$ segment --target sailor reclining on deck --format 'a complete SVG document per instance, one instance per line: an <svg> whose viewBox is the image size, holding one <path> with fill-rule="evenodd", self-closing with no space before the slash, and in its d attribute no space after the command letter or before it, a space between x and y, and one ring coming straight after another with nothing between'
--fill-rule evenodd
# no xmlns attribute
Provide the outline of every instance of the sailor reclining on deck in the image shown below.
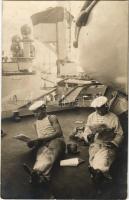
<svg viewBox="0 0 129 200"><path fill-rule="evenodd" d="M94 107L96 111L93 113L89 115L85 129L83 135L84 140L90 144L89 149L89 164L90 164L89 168L92 175L92 176L96 176L96 174L102 175L103 176L109 179L113 179L112 178L109 172L111 166L117 154L117 150L122 141L123 137L123 132L118 118L114 113L110 112L109 111L107 104L108 99L106 97L102 96L98 97L92 102L91 107Z"/></svg>
<svg viewBox="0 0 129 200"><path fill-rule="evenodd" d="M35 129L37 133L38 137L38 139L32 140L27 143L30 148L34 147L38 147L38 149L36 161L34 165L33 170L30 170L28 166L25 163L24 167L27 172L31 175L31 181L35 183L46 182L50 181L50 173L53 166L56 160L60 159L61 157L65 152L65 144L63 134L59 123L56 116L54 115L47 115L46 110L46 105L41 101L39 101L30 106L29 110L31 110L35 112L38 118L35 124Z"/></svg>

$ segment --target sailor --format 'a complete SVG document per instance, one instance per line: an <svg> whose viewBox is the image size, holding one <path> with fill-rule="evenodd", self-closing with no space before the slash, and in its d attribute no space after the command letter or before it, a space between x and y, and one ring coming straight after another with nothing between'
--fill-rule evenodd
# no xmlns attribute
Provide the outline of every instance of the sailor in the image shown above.
<svg viewBox="0 0 129 200"><path fill-rule="evenodd" d="M51 170L55 162L56 161L61 158L65 151L65 144L63 134L60 125L56 116L57 115L47 115L46 110L46 106L43 101L38 101L36 102L30 106L29 110L33 111L37 116L37 120L35 123L35 130L37 134L38 138L34 140L29 141L28 143L28 147L33 148L33 147L37 147L38 148L36 160L32 170L25 164L24 165L25 170L30 174L31 182L34 183L48 183L50 179L51 174Z"/></svg>
<svg viewBox="0 0 129 200"><path fill-rule="evenodd" d="M90 144L89 149L89 169L91 173L92 178L103 176L107 180L111 180L112 178L109 171L111 166L113 162L116 157L117 151L122 141L123 137L123 131L122 129L118 118L114 113L110 112L107 104L108 100L105 96L100 96L93 100L92 104L91 102L91 107L95 108L96 111L89 115L85 128L83 135L84 140Z"/></svg>

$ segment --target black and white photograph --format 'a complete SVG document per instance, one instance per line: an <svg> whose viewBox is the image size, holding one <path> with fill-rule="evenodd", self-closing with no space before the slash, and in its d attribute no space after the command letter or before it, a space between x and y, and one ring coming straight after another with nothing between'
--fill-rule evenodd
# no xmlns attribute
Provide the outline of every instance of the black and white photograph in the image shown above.
<svg viewBox="0 0 129 200"><path fill-rule="evenodd" d="M1 5L2 18L1 21L1 33L2 37L1 44L1 199L79 199L94 200L98 199L109 200L128 199L128 48L128 40L129 4L128 0L99 0L61 1L45 0L41 1L21 0L2 0Z"/></svg>

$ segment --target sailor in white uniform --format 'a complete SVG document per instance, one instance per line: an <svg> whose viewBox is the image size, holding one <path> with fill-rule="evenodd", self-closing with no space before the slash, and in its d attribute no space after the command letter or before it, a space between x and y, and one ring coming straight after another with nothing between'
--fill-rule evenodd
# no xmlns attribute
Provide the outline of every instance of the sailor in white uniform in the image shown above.
<svg viewBox="0 0 129 200"><path fill-rule="evenodd" d="M83 135L84 140L90 144L89 149L89 162L90 166L89 168L91 173L94 172L102 173L104 177L109 178L107 179L112 179L112 178L109 172L111 166L116 156L116 151L121 143L123 138L123 131L120 124L118 117L113 113L109 111L107 104L108 99L103 96L99 96L101 97L98 97L92 102L91 107L94 107L96 111L89 115L85 128Z"/></svg>
<svg viewBox="0 0 129 200"><path fill-rule="evenodd" d="M29 109L30 110L36 113L37 117L38 117L35 123L35 128L38 138L34 140L29 141L27 145L31 148L34 147L38 147L37 158L36 156L36 161L33 167L33 170L30 170L28 166L24 165L25 170L31 175L31 181L37 183L43 182L47 182L50 180L51 170L56 160L61 159L61 157L65 152L65 144L63 134L60 125L56 116L54 115L47 115L46 110L46 106L43 101L38 101L31 105Z"/></svg>

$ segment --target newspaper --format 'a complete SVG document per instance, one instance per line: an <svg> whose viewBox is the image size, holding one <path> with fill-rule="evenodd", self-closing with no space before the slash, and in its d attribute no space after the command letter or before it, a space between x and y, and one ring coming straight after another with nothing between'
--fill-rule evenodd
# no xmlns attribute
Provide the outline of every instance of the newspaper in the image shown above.
<svg viewBox="0 0 129 200"><path fill-rule="evenodd" d="M32 141L30 140L32 139L27 136L21 133L21 134L14 136L14 138L22 141L28 143L26 142Z"/></svg>

